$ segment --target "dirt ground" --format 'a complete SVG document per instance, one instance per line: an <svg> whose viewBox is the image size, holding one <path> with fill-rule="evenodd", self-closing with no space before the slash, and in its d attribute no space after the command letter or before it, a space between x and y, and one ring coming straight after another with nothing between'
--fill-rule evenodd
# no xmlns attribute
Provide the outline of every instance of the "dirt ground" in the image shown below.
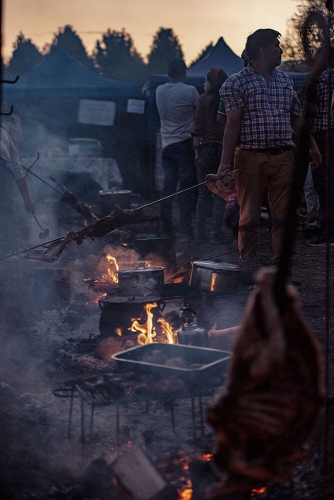
<svg viewBox="0 0 334 500"><path fill-rule="evenodd" d="M103 372L111 367L91 357L74 355L69 347L68 338L87 338L98 334L99 308L87 303L86 289L78 287L71 309L65 306L41 311L31 306L35 294L47 295L47 286L38 292L29 282L31 275L27 270L28 262L18 259L3 261L0 269L2 286L0 320L1 330L0 403L0 500L45 500L49 499L82 500L89 498L113 500L122 496L103 487L104 476L100 469L95 482L100 483L98 488L88 488L87 477L91 477L91 465L98 459L105 468L117 457L114 409L99 409L92 438L83 448L81 441L81 414L77 402L73 410L72 439L67 438L69 409L68 400L56 398L52 391L67 380ZM303 315L322 347L324 358L324 375L327 391L327 405L310 441L310 458L295 467L293 483L270 488L258 498L304 500L332 500L334 496L334 354L332 333L334 326L334 281L332 262L334 258L334 249L307 247L303 231L296 231L291 278L299 293ZM174 485L184 490L192 484L180 479L184 463L191 458L197 458L212 451L213 431L206 425L204 436L194 445L190 402L180 401L176 411L176 418L179 423L177 434L171 433L170 412L163 405L153 404L150 413L140 405L128 405L124 410L120 433L121 445L131 441L146 448L150 456ZM195 260L209 260L219 256L224 262L237 263L238 253L231 242L221 246L205 244L182 243L176 237L176 256L178 268L190 269L190 263ZM253 291L241 283L237 295L217 301L222 312L214 311L219 328L227 328L241 322L248 295ZM85 242L82 246L71 250L60 264L67 268L97 251L105 243ZM269 263L271 258L270 239L267 227L264 223L260 235L259 253L264 262Z"/></svg>

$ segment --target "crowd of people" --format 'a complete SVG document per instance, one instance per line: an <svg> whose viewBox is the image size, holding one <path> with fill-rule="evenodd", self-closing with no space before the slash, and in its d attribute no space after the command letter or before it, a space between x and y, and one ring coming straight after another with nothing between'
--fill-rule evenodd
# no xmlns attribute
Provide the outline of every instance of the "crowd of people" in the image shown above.
<svg viewBox="0 0 334 500"><path fill-rule="evenodd" d="M267 203L270 218L270 231L274 266L280 261L285 223L287 219L296 158L296 148L303 124L303 107L294 88L293 80L284 72L276 68L281 64L280 32L270 29L259 29L248 37L243 55L244 68L228 78L222 68L213 68L207 73L204 85L204 94L199 96L195 87L186 84L186 66L182 60L176 58L170 61L168 68L169 82L156 88L156 100L161 122L162 149L162 165L166 176L162 197L175 193L179 182L180 190L186 190L180 197L180 236L183 241L193 240L199 244L205 242L220 244L226 242L226 226L231 228L238 245L240 266L253 272L259 266L257 255L261 209ZM311 198L306 196L312 186L319 207L320 221L316 220L318 232L315 239L307 243L315 246L334 245L334 188L333 184L334 160L334 125L328 117L334 88L334 74L329 57L328 63L317 80L317 100L309 137L309 171L305 189L305 200L311 202ZM226 200L212 193L204 182L217 182L225 171L236 170L236 191L226 204L235 206L233 212L237 219L234 226L228 226L224 217ZM161 229L166 234L173 235L172 209L173 197L169 197L161 206ZM190 188L199 183L197 199L195 199L195 189ZM207 217L211 217L211 224L209 233Z"/></svg>

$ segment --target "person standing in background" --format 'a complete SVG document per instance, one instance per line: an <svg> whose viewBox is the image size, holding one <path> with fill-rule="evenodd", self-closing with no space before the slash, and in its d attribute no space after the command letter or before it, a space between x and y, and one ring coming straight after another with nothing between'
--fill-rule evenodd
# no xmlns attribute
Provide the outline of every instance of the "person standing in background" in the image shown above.
<svg viewBox="0 0 334 500"><path fill-rule="evenodd" d="M221 86L228 77L222 68L211 68L207 74L204 84L204 93L199 98L195 113L193 135L198 183L204 182L207 174L215 173L219 165L221 156L223 135L226 123L226 116L222 115L217 119L218 110L220 101L219 90ZM224 243L224 237L222 228L225 204L225 200L221 197L213 194L205 184L199 187L199 193L196 208L196 222L195 226L196 236L196 243L204 243L208 240L205 230L205 223L211 209L212 209L212 230L210 234L210 244L220 244Z"/></svg>
<svg viewBox="0 0 334 500"><path fill-rule="evenodd" d="M254 282L253 273L261 264L256 260L257 254L259 227L259 221L264 193L268 193L272 224L271 235L273 251L273 264L277 264L280 258L284 226L286 218L294 170L294 157L293 150L295 146L292 136L293 131L298 138L302 122L302 110L293 86L293 81L283 72L276 69L281 63L282 50L279 41L280 33L271 29L259 29L247 38L246 52L249 63L244 69L229 78L223 85L220 93L226 107L227 123L224 136L222 157L218 170L218 174L231 167L234 159L234 167L237 171L237 195L240 208L239 230L238 235L239 261L245 280ZM311 136L310 154L313 165L321 165L321 154Z"/></svg>
<svg viewBox="0 0 334 500"><path fill-rule="evenodd" d="M179 182L181 191L197 184L194 152L192 138L194 119L194 114L199 95L195 87L185 84L186 76L186 66L183 60L179 58L173 58L168 65L169 82L156 88L156 101L161 123L162 151L162 165L164 172L164 186L162 192L163 198L175 193ZM181 234L181 241L185 242L193 239L192 215L195 207L195 193L193 189L179 195L179 218ZM174 232L172 216L173 204L173 198L161 201L161 209L160 218L162 235L173 236Z"/></svg>

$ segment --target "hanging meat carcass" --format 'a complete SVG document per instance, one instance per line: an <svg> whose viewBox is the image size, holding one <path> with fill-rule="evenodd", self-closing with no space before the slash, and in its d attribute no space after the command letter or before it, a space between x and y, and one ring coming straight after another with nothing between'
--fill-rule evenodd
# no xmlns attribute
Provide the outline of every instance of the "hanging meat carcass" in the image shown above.
<svg viewBox="0 0 334 500"><path fill-rule="evenodd" d="M250 490L264 485L268 482L285 482L291 479L291 465L307 456L306 442L316 422L323 403L322 362L319 344L301 316L297 294L293 287L286 287L287 298L285 311L281 316L274 297L274 289L275 269L265 268L258 271L257 288L250 297L246 310L245 317L233 353L226 392L218 395L208 409L207 417L215 432L216 441L214 459L220 468L228 473L228 477L209 492L207 498L214 498L218 495L235 491Z"/></svg>

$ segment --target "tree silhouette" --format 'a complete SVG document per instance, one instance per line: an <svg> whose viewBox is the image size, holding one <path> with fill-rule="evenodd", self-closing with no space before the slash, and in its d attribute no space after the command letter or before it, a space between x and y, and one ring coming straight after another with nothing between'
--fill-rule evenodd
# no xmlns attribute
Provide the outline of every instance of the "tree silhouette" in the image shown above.
<svg viewBox="0 0 334 500"><path fill-rule="evenodd" d="M88 56L85 48L81 39L74 30L72 26L67 25L62 28L59 28L58 33L55 34L51 45L56 45L60 47L70 56L91 70L95 70L94 63L92 59Z"/></svg>
<svg viewBox="0 0 334 500"><path fill-rule="evenodd" d="M211 51L213 48L213 44L211 41L200 53L195 60L191 62L189 67L191 67L196 64L201 60L208 56Z"/></svg>
<svg viewBox="0 0 334 500"><path fill-rule="evenodd" d="M283 55L284 59L292 59L304 61L305 57L302 42L302 34L305 21L308 16L314 9L318 9L326 15L328 14L325 0L300 0L296 8L296 12L288 21L288 28L282 40L281 45L283 49ZM322 35L316 25L311 25L307 31L307 37L314 52L319 48L322 42ZM331 23L330 34L332 45L334 41L334 36L333 25L334 17L332 13L331 18ZM301 67L306 68L302 64Z"/></svg>
<svg viewBox="0 0 334 500"><path fill-rule="evenodd" d="M123 29L121 32L108 30L102 36L102 41L97 41L94 56L95 64L101 74L112 78L140 83L143 83L147 77L146 67L141 57L135 48L131 36Z"/></svg>
<svg viewBox="0 0 334 500"><path fill-rule="evenodd" d="M166 74L168 62L175 57L183 58L183 52L177 37L171 29L160 28L154 37L150 52L148 56L148 68L149 74Z"/></svg>
<svg viewBox="0 0 334 500"><path fill-rule="evenodd" d="M26 38L22 32L20 32L16 40L13 45L13 52L8 64L4 69L4 78L9 79L13 79L17 76L20 76L30 70L34 68L43 59L43 55L39 51L35 45L31 41L31 39Z"/></svg>

